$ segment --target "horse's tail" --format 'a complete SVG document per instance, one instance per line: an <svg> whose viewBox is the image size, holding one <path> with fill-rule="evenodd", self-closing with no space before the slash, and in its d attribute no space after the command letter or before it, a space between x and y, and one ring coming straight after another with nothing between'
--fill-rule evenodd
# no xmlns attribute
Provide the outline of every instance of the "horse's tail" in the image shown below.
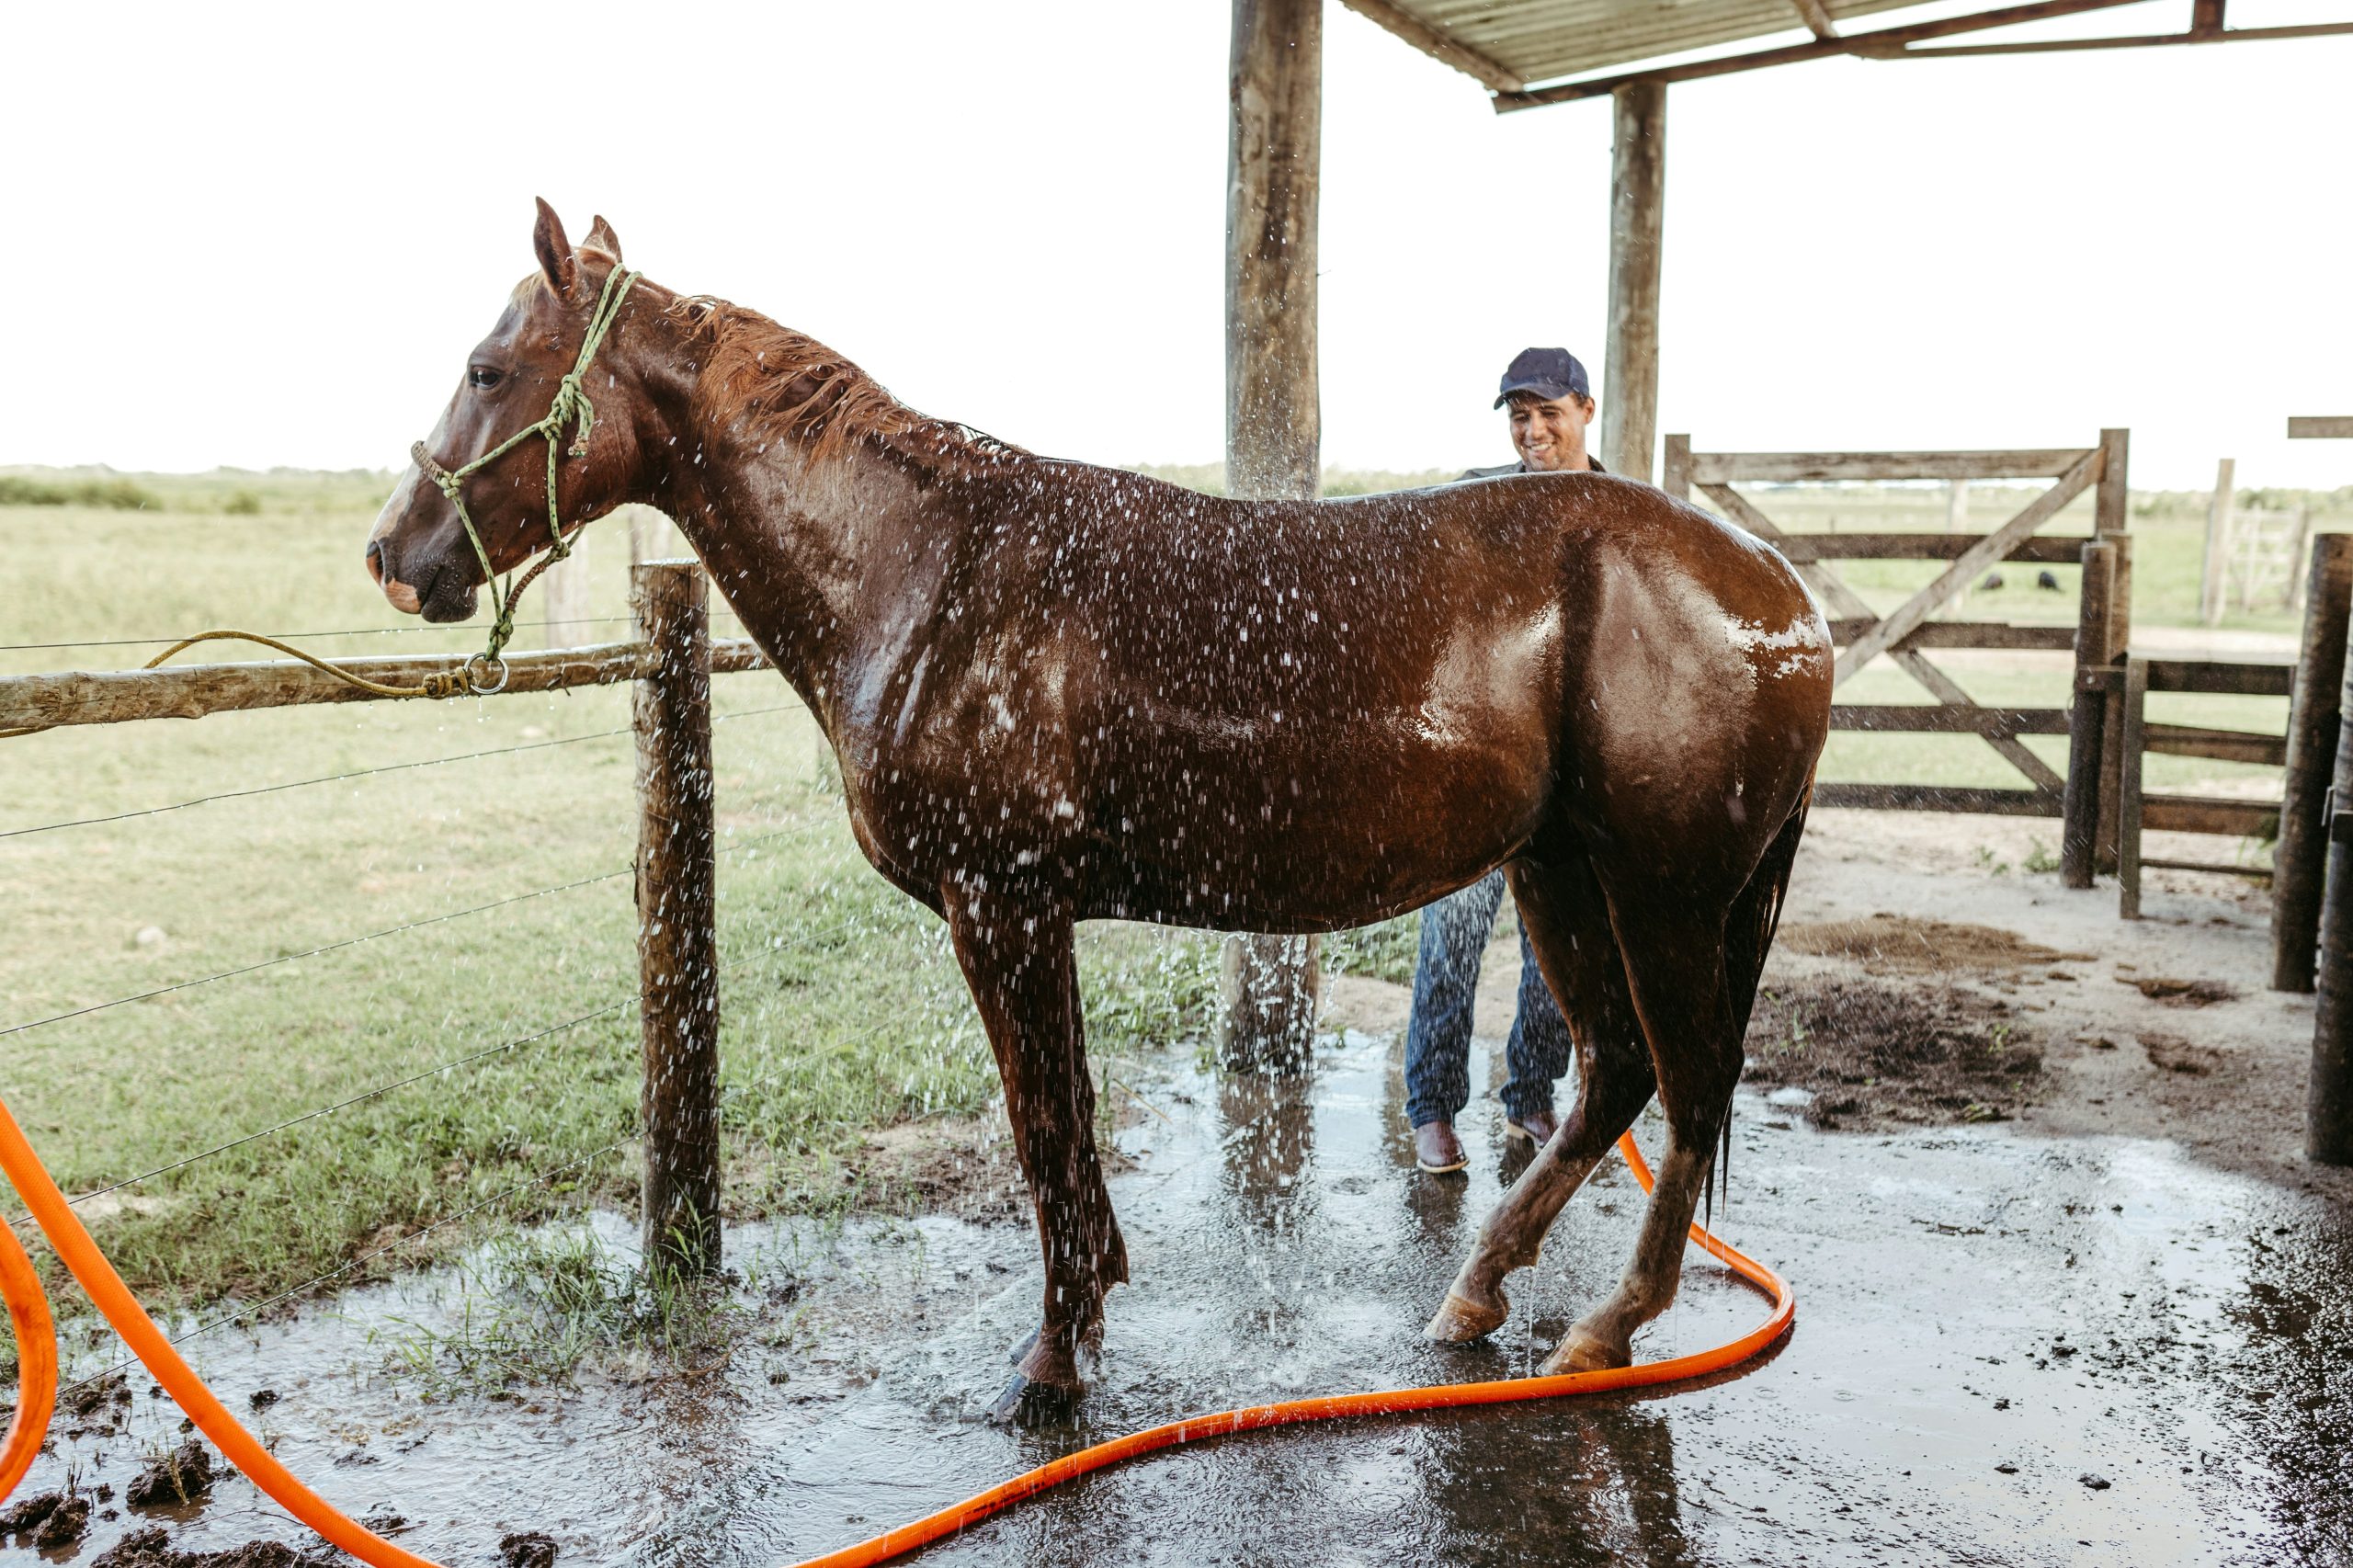
<svg viewBox="0 0 2353 1568"><path fill-rule="evenodd" d="M1725 966L1729 1002L1744 1036L1750 1017L1759 981L1784 906L1786 892L1810 806L1812 780L1769 846L1726 915Z"/></svg>
<svg viewBox="0 0 2353 1568"><path fill-rule="evenodd" d="M1802 839L1813 788L1811 778L1796 806L1770 843L1727 915L1724 948L1726 997L1741 1038L1745 1038L1766 960L1778 927L1793 864ZM1732 1119L1728 1104L1722 1123L1722 1149L1715 1166L1728 1202ZM1709 1184L1708 1220L1712 1221L1713 1183Z"/></svg>

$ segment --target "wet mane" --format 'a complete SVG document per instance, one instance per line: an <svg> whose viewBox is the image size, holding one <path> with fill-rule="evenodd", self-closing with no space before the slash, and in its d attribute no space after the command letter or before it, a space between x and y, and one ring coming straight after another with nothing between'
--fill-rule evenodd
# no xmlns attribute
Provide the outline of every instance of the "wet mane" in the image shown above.
<svg viewBox="0 0 2353 1568"><path fill-rule="evenodd" d="M1028 451L956 422L936 419L904 404L858 366L817 341L747 309L710 296L688 296L667 308L705 350L695 399L702 416L722 425L754 422L779 426L814 464L836 465L865 443L930 465L959 459L995 467L1008 458L1028 459Z"/></svg>

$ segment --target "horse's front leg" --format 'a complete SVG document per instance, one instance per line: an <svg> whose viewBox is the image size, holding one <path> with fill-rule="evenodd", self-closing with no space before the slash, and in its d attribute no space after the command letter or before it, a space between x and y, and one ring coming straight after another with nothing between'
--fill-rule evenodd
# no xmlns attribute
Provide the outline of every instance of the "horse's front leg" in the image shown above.
<svg viewBox="0 0 2353 1568"><path fill-rule="evenodd" d="M991 1411L993 1417L1028 1425L1065 1417L1082 1389L1076 1353L1100 1325L1104 1294L1127 1277L1124 1245L1110 1204L1092 1132L1094 1096L1086 1070L1070 908L1049 895L1025 896L1025 890L948 885L942 903L959 960L975 1000L1000 1069L1015 1144L1033 1198L1044 1263L1045 1283L1041 1326L1017 1354L1016 1376Z"/></svg>

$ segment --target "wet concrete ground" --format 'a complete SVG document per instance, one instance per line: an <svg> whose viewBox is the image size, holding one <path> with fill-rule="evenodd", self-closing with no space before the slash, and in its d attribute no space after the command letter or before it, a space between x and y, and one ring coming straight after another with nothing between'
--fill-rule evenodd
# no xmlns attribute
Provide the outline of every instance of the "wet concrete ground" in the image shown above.
<svg viewBox="0 0 2353 1568"><path fill-rule="evenodd" d="M2346 1385L2353 1231L2323 1199L2195 1166L2165 1143L1972 1129L1892 1137L1813 1132L1744 1097L1722 1233L1790 1276L1800 1295L1795 1334L1762 1362L1706 1387L1252 1434L1142 1460L1020 1506L915 1559L926 1563L2353 1563L2353 1408ZM1493 1346L1441 1350L1417 1335L1499 1186L1492 1100L1462 1124L1475 1163L1467 1179L1420 1176L1404 1155L1393 1045L1355 1035L1325 1052L1312 1088L1219 1084L1176 1063L1141 1091L1156 1109L1119 1135L1135 1164L1113 1181L1135 1279L1113 1294L1102 1362L1079 1430L1007 1433L979 1419L1006 1375L1005 1350L1034 1323L1040 1273L1028 1231L940 1221L857 1227L845 1246L747 1227L731 1256L806 1277L792 1333L746 1336L724 1369L698 1379L596 1376L574 1390L424 1404L379 1370L396 1319L444 1320L456 1305L438 1276L373 1290L248 1341L203 1341L199 1363L239 1413L257 1387L282 1396L255 1418L295 1471L351 1512L405 1515L402 1545L450 1563L487 1563L506 1531L548 1530L568 1563L777 1564L837 1547L934 1509L1074 1447L1188 1413L1319 1392L1522 1375L1618 1275L1642 1197L1614 1162L1570 1208ZM1695 1251L1680 1303L1636 1343L1645 1358L1714 1344L1762 1315L1762 1301ZM129 1439L61 1444L28 1486L126 1479L140 1448L176 1440L176 1413L143 1397ZM168 1521L185 1548L301 1537L240 1480ZM80 1559L149 1518L121 1517L93 1530Z"/></svg>

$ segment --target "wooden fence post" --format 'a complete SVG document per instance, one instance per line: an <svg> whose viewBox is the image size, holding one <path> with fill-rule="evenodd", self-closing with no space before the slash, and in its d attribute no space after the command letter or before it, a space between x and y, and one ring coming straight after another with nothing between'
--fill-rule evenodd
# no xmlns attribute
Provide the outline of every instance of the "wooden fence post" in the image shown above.
<svg viewBox="0 0 2353 1568"><path fill-rule="evenodd" d="M2097 538L2112 546L2113 553L2109 574L2105 665L2120 672L2130 645L2132 566L2129 523L2128 459L2130 432L2118 427L2101 431L2102 468L2096 493L2095 526ZM2121 677L2108 686L2101 744L2098 821L2096 863L2100 870L2114 871L2120 864L2124 690Z"/></svg>
<svg viewBox="0 0 2353 1568"><path fill-rule="evenodd" d="M2147 659L2128 656L2125 665L2120 721L2120 772L2118 793L2120 918L2137 921L2142 914L2143 773L2146 745L2145 711L2149 670Z"/></svg>
<svg viewBox="0 0 2353 1568"><path fill-rule="evenodd" d="M2075 637L2070 740L2063 809L2062 885L2085 890L2093 885L2099 812L2099 770L2105 729L2107 621L2114 550L2109 543L2096 540L2083 547L2078 625Z"/></svg>
<svg viewBox="0 0 2353 1568"><path fill-rule="evenodd" d="M642 1040L642 1237L646 1263L708 1274L719 1268L721 1179L717 1041L718 1004L715 928L715 864L707 580L694 561L660 561L633 567L631 598L642 634L655 653L651 672L635 687L634 706L640 824L635 888L639 924Z"/></svg>
<svg viewBox="0 0 2353 1568"><path fill-rule="evenodd" d="M2314 986L2316 945L2328 851L2325 803L2330 774L2338 747L2340 688L2346 665L2348 617L2353 615L2353 535L2322 535L2313 552L2288 733L2282 807L2274 859L2272 930L2274 951L2273 990L2308 994Z"/></svg>
<svg viewBox="0 0 2353 1568"><path fill-rule="evenodd" d="M2234 459L2225 458L2219 460L2216 485L2210 505L2200 585L2200 623L2210 627L2218 625L2224 609L2232 540L2234 492Z"/></svg>
<svg viewBox="0 0 2353 1568"><path fill-rule="evenodd" d="M1671 433L1664 437L1660 487L1675 499L1687 502L1690 500L1691 446L1689 435Z"/></svg>
<svg viewBox="0 0 2353 1568"><path fill-rule="evenodd" d="M1963 477L1949 480L1945 529L1948 534L1959 534L1966 531L1970 501L1971 481ZM1952 600L1952 609L1957 614L1965 609L1968 602L1970 587L1966 584Z"/></svg>

